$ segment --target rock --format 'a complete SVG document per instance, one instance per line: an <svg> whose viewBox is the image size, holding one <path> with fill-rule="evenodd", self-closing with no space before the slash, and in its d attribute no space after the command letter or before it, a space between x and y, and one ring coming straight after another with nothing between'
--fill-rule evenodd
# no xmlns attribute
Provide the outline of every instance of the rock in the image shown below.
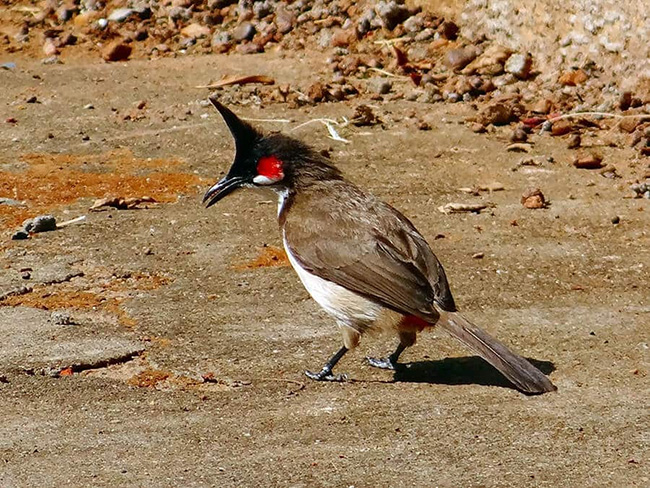
<svg viewBox="0 0 650 488"><path fill-rule="evenodd" d="M472 46L464 48L457 48L448 50L445 55L443 62L444 65L451 69L456 71L461 70L475 59L478 55L478 49Z"/></svg>
<svg viewBox="0 0 650 488"><path fill-rule="evenodd" d="M563 120L559 120L552 123L551 132L553 136L559 136L567 134L574 130L574 124L569 120L565 119Z"/></svg>
<svg viewBox="0 0 650 488"><path fill-rule="evenodd" d="M532 65L532 57L529 53L523 54L518 53L510 56L507 60L504 66L505 71L514 75L518 78L524 80L530 76Z"/></svg>
<svg viewBox="0 0 650 488"><path fill-rule="evenodd" d="M525 208L532 209L538 209L546 207L546 201L544 196L542 192L539 188L528 188L522 195L521 199L521 203Z"/></svg>
<svg viewBox="0 0 650 488"><path fill-rule="evenodd" d="M371 107L363 104L356 107L350 121L353 125L361 127L362 126L372 126L377 124L381 122L378 118L374 113Z"/></svg>
<svg viewBox="0 0 650 488"><path fill-rule="evenodd" d="M357 31L354 29L346 29L348 30L341 29L337 29L333 34L330 42L332 47L347 47L351 44L357 41Z"/></svg>
<svg viewBox="0 0 650 488"><path fill-rule="evenodd" d="M533 106L531 110L535 113L540 114L546 114L550 113L553 104L551 100L547 99L539 99Z"/></svg>
<svg viewBox="0 0 650 488"><path fill-rule="evenodd" d="M633 97L631 92L627 91L622 93L621 94L618 101L618 105L620 110L625 111L629 109L632 103Z"/></svg>
<svg viewBox="0 0 650 488"><path fill-rule="evenodd" d="M26 101L26 103L30 104L35 103L39 103L37 97L35 96L30 96Z"/></svg>
<svg viewBox="0 0 650 488"><path fill-rule="evenodd" d="M581 143L581 137L579 133L575 133L570 136L568 141L567 148L570 149L575 149L580 147Z"/></svg>
<svg viewBox="0 0 650 488"><path fill-rule="evenodd" d="M196 39L210 36L210 31L209 27L196 23L192 23L182 28L180 32L182 36L193 39Z"/></svg>
<svg viewBox="0 0 650 488"><path fill-rule="evenodd" d="M504 72L504 64L513 52L501 45L494 45L490 47L481 55L473 61L462 70L463 74L469 75L477 73L486 75L495 76Z"/></svg>
<svg viewBox="0 0 650 488"><path fill-rule="evenodd" d="M255 43L248 42L241 44L237 45L236 51L241 54L252 54L259 53L263 51L263 47Z"/></svg>
<svg viewBox="0 0 650 488"><path fill-rule="evenodd" d="M388 1L378 1L374 9L383 27L388 30L392 30L399 24L406 20L411 14L408 9L403 5L398 4L395 0Z"/></svg>
<svg viewBox="0 0 650 488"><path fill-rule="evenodd" d="M477 116L477 120L481 125L486 126L490 124L495 125L505 125L518 119L518 117L510 106L500 102L496 102L482 109Z"/></svg>
<svg viewBox="0 0 650 488"><path fill-rule="evenodd" d="M53 311L50 315L50 320L52 324L57 325L75 325L75 321L69 313L64 311Z"/></svg>
<svg viewBox="0 0 650 488"><path fill-rule="evenodd" d="M179 6L172 6L167 12L168 17L173 21L184 20L189 20L192 16L192 9Z"/></svg>
<svg viewBox="0 0 650 488"><path fill-rule="evenodd" d="M635 198L642 198L650 199L650 183L637 183L630 185L630 189L635 192Z"/></svg>
<svg viewBox="0 0 650 488"><path fill-rule="evenodd" d="M249 22L242 22L233 30L232 34L233 38L237 41L251 40L254 36L256 32L256 28Z"/></svg>
<svg viewBox="0 0 650 488"><path fill-rule="evenodd" d="M23 224L24 229L26 232L37 233L56 230L56 219L51 215L43 215L30 219L26 220Z"/></svg>
<svg viewBox="0 0 650 488"><path fill-rule="evenodd" d="M475 133L482 133L486 132L486 127L480 123L476 122L473 123L469 125L470 129L470 130Z"/></svg>
<svg viewBox="0 0 650 488"><path fill-rule="evenodd" d="M602 162L602 156L594 154L589 154L587 155L579 156L574 159L573 164L576 168L585 169L599 169L604 166Z"/></svg>
<svg viewBox="0 0 650 488"><path fill-rule="evenodd" d="M314 82L309 88L307 92L307 96L311 101L316 103L326 101L328 93L326 86L319 82Z"/></svg>
<svg viewBox="0 0 650 488"><path fill-rule="evenodd" d="M526 131L521 127L517 127L512 132L510 137L510 141L514 143L526 142L528 138L528 135Z"/></svg>
<svg viewBox="0 0 650 488"><path fill-rule="evenodd" d="M122 22L128 19L134 12L134 10L129 8L117 8L111 12L107 18L108 21L118 22Z"/></svg>
<svg viewBox="0 0 650 488"><path fill-rule="evenodd" d="M386 94L390 92L392 88L392 82L386 78L376 77L370 79L368 83L369 89L374 93L382 95Z"/></svg>
<svg viewBox="0 0 650 488"><path fill-rule="evenodd" d="M611 223L615 225L619 224L620 222L620 218L619 216L615 216L611 218Z"/></svg>
<svg viewBox="0 0 650 488"><path fill-rule="evenodd" d="M636 129L640 122L640 119L637 117L624 117L619 123L619 128L623 131L629 133L633 133Z"/></svg>
<svg viewBox="0 0 650 488"><path fill-rule="evenodd" d="M454 40L458 37L459 27L453 22L449 21L445 21L438 27L437 31L442 38L449 40Z"/></svg>
<svg viewBox="0 0 650 488"><path fill-rule="evenodd" d="M48 37L48 38L45 39L43 46L43 52L47 57L53 56L59 53L59 51L54 40L54 39Z"/></svg>
<svg viewBox="0 0 650 488"><path fill-rule="evenodd" d="M275 23L278 30L281 34L285 34L291 31L296 21L295 15L291 12L286 9L282 4L278 4L275 11Z"/></svg>
<svg viewBox="0 0 650 488"><path fill-rule="evenodd" d="M124 43L120 40L118 40L110 43L103 48L101 53L102 57L105 61L110 62L122 61L127 60L130 56L132 52L132 47L129 45Z"/></svg>
<svg viewBox="0 0 650 488"><path fill-rule="evenodd" d="M484 254L483 252L479 252L472 255L473 260L474 259L482 259L484 258Z"/></svg>
<svg viewBox="0 0 650 488"><path fill-rule="evenodd" d="M232 37L230 33L226 31L217 31L213 36L211 42L211 46L214 52L218 53L222 53L227 52L230 48L232 44Z"/></svg>
<svg viewBox="0 0 650 488"><path fill-rule="evenodd" d="M585 82L588 78L587 73L581 69L571 71L563 74L559 77L558 82L563 86L576 86Z"/></svg>
<svg viewBox="0 0 650 488"><path fill-rule="evenodd" d="M28 239L29 237L29 233L23 230L19 230L12 235L11 239L14 240L21 240Z"/></svg>

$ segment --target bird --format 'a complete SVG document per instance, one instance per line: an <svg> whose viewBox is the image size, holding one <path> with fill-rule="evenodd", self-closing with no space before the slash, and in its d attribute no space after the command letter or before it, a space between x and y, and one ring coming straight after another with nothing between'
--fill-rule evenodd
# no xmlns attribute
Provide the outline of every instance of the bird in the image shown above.
<svg viewBox="0 0 650 488"><path fill-rule="evenodd" d="M329 158L298 139L276 132L266 133L253 127L212 96L208 99L218 111L229 129L235 144L235 157L227 174L207 190L203 200L206 207L212 206L239 188L271 189L278 195L278 222L288 260L310 295L337 323L342 333L343 345L318 371L304 371L309 378L320 381L345 381L347 376L333 373L333 369L345 354L357 346L363 334L374 332L396 335L399 343L393 353L383 358L366 358L372 367L396 370L401 352L415 344L418 333L439 326L498 370L520 391L527 394L539 394L556 390L555 385L537 368L467 319L458 311L443 267L427 242L407 217L391 206L347 180Z"/></svg>

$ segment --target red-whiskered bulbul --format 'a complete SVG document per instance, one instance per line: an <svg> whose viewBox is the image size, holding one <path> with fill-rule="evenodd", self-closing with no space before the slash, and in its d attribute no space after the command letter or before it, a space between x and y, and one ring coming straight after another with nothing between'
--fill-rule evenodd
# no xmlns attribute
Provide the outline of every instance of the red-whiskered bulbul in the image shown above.
<svg viewBox="0 0 650 488"><path fill-rule="evenodd" d="M400 338L398 348L385 359L368 358L371 365L393 370L401 353L416 342L416 333L437 324L497 369L521 391L533 394L557 389L543 373L458 313L442 266L425 240L408 219L394 208L347 181L328 159L300 141L278 133L266 135L255 129L213 98L209 98L230 128L236 147L235 159L227 175L206 192L204 199L208 208L239 187L270 188L279 195L278 220L288 258L310 295L339 325L343 333L343 346L317 373L305 372L314 380L340 380L345 378L332 373L332 369L347 351L356 347L362 334L368 331L393 332Z"/></svg>

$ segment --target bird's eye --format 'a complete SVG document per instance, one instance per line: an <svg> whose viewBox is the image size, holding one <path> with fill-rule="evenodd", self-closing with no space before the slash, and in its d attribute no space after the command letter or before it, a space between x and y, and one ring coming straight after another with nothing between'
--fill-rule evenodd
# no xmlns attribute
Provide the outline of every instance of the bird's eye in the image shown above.
<svg viewBox="0 0 650 488"><path fill-rule="evenodd" d="M257 163L257 175L253 178L253 182L260 185L270 185L276 183L284 178L283 165L282 161L277 157L273 155L260 158Z"/></svg>

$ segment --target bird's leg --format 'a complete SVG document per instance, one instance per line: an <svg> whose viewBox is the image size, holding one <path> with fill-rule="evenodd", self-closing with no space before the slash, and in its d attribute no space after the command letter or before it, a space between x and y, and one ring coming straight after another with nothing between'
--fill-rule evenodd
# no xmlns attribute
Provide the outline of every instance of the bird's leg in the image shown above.
<svg viewBox="0 0 650 488"><path fill-rule="evenodd" d="M405 350L407 346L400 342L395 350L392 354L385 358L379 358L367 357L368 362L371 366L379 368L386 369L395 370L400 354Z"/></svg>
<svg viewBox="0 0 650 488"><path fill-rule="evenodd" d="M305 371L305 375L314 380L321 381L335 381L342 382L347 380L347 376L342 374L334 375L332 373L332 369L345 354L349 349L344 345L341 349L332 356L318 373L316 373L309 371Z"/></svg>

